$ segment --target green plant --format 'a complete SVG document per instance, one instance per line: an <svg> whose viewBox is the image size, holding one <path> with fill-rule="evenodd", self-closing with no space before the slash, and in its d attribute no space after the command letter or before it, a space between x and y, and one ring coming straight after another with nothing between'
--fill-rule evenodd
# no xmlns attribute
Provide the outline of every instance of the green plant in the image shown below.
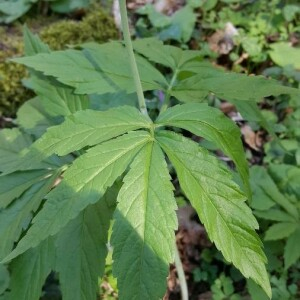
<svg viewBox="0 0 300 300"><path fill-rule="evenodd" d="M215 300L221 300L225 299L232 300L240 300L241 298L239 295L234 293L234 288L232 279L231 279L223 274L221 274L219 278L215 280L214 284L212 286L212 294L213 292L212 299Z"/></svg>
<svg viewBox="0 0 300 300"><path fill-rule="evenodd" d="M31 9L33 5L37 3L41 5L48 5L52 11L59 13L68 13L74 10L88 7L91 2L90 0L78 0L74 1L70 0L47 0L43 1L35 0L13 0L15 1L7 0L2 0L0 3L0 23L4 23L7 24L12 22L21 17L25 14ZM45 1L47 3L41 3Z"/></svg>
<svg viewBox="0 0 300 300"><path fill-rule="evenodd" d="M167 16L162 13L158 12L155 7L151 4L147 4L136 11L138 14L143 16L147 16L148 19L153 28L148 29L147 21L143 18L139 19L136 25L137 31L143 36L150 36L157 35L162 41L171 40L175 40L181 43L187 43L191 39L192 35L197 19L197 15L194 11L194 6L190 0L187 5L177 11L171 16Z"/></svg>
<svg viewBox="0 0 300 300"><path fill-rule="evenodd" d="M184 51L178 48L164 45L155 39L136 40L133 53L127 22L125 1L121 1L122 24L127 51L121 42L113 42L101 45L92 43L83 45L81 50L51 51L47 46L25 29L25 50L27 57L13 60L29 67L31 71L30 87L38 94L20 109L17 119L20 128L2 130L0 135L2 156L0 183L1 222L0 231L1 242L0 255L3 264L11 263L10 295L12 299L37 300L45 279L51 270L58 271L63 299L94 299L97 291L98 277L103 275L109 226L114 218L111 242L113 249L113 274L117 277L120 299L160 299L165 291L169 263L173 263L176 251L174 231L177 227L176 202L168 169L168 161L175 168L181 188L196 210L210 237L227 261L233 263L246 278L250 277L262 287L270 297L271 293L261 241L255 231L259 225L245 202L251 195L248 179L248 169L241 142L239 128L218 110L203 103L187 103L169 108L172 101L203 102L211 92L225 99L240 101L251 101L266 96L285 93L298 95L298 90L282 86L273 80L223 72L200 60L198 51ZM174 131L173 127L180 128L211 141L234 161L241 179L241 187L232 180L232 173L224 164L193 140ZM103 111L91 110L89 98L99 93L108 98L120 92L130 94L137 91L139 111L135 106L121 106ZM162 90L165 96L158 116L153 123L148 114L144 91ZM167 80L150 61L168 67L173 73L171 80ZM35 272L30 272L35 265Z"/></svg>
<svg viewBox="0 0 300 300"><path fill-rule="evenodd" d="M300 237L300 221L299 204L297 200L300 196L300 192L298 180L300 173L300 169L295 166L281 164L279 165L271 165L269 168L269 173L262 167L252 167L250 173L251 175L254 194L252 206L255 210L255 214L258 218L269 221L265 234L264 241L270 241L286 239L283 256L286 270L300 258L300 251L298 245L298 241ZM275 183L273 178L275 178Z"/></svg>
<svg viewBox="0 0 300 300"><path fill-rule="evenodd" d="M34 20L28 21L29 26L31 25L38 30L39 34L44 42L47 43L52 50L61 50L71 45L73 46L82 43L92 41L102 43L118 37L118 31L112 18L98 7L95 11L87 13L85 17L80 21L69 20L59 21L55 21L51 18ZM24 44L22 40L22 30L16 25L13 30L0 29L1 42L0 43L1 50L0 51L0 115L8 116L10 117L15 115L18 107L29 98L34 95L30 90L25 88L22 82L28 75L24 66L17 64L13 64L8 61L8 58L22 56L24 53ZM45 26L45 20L50 23Z"/></svg>
<svg viewBox="0 0 300 300"><path fill-rule="evenodd" d="M299 293L297 292L298 288L297 285L297 281L291 283L291 281L287 279L287 278L286 274L281 274L280 277L272 276L271 276L270 280L272 287L272 299L275 300L295 300L299 299ZM248 290L251 297L253 299L267 300L268 298L266 295L259 286L256 285L253 281L249 280L248 279L247 284Z"/></svg>
<svg viewBox="0 0 300 300"><path fill-rule="evenodd" d="M299 277L299 262L300 253L298 244L300 224L299 213L299 205L298 201L300 193L298 178L299 178L299 167L282 163L277 165L271 163L267 168L255 166L250 169L250 176L252 188L254 192L251 205L257 218L260 220L260 230L264 240L265 249L269 262L268 271L271 275L271 283L273 299L298 299L299 295L297 284ZM251 281L248 281L247 284L249 292L253 299L268 299L262 290Z"/></svg>
<svg viewBox="0 0 300 300"><path fill-rule="evenodd" d="M223 1L219 0L199 1L194 1L190 0L188 5L194 5L198 12L199 20L191 30L193 32L190 37L193 39L192 45L200 48L202 54L213 58L222 55L221 61L234 71L252 73L260 73L263 62L269 62L269 50L273 55L278 48L282 49L274 62L281 61L296 62L287 55L282 55L283 51L293 52L293 48L289 44L298 44L293 42L294 36L298 36L300 31L299 22L299 12L300 8L297 1L268 0L252 1ZM276 42L275 47L277 49L273 49L273 42ZM228 54L227 60L223 57ZM278 61L278 56L282 57ZM172 39L172 35L168 38ZM277 42L280 46L276 46ZM151 17L149 17L151 24Z"/></svg>

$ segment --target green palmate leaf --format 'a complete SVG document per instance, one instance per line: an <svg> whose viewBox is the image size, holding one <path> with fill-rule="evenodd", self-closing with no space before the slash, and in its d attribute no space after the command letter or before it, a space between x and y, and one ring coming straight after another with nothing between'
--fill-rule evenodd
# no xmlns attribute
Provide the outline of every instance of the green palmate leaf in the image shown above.
<svg viewBox="0 0 300 300"><path fill-rule="evenodd" d="M151 120L146 117L133 107L124 106L105 111L96 111L90 110L80 111L66 118L65 122L60 125L50 128L40 139L35 142L24 157L22 163L18 163L14 168L21 169L27 169L31 167L33 163L39 162L53 154L64 155L80 149L87 146L92 146L125 133L131 130L135 130L141 128L150 128L151 124Z"/></svg>
<svg viewBox="0 0 300 300"><path fill-rule="evenodd" d="M217 97L228 100L259 101L262 97L275 96L282 94L298 95L300 94L299 90L281 85L278 81L265 78L261 76L248 76L240 74L230 73L226 73L219 70L211 68L211 69L208 73L206 68L206 70L200 71L200 73L179 82L173 89L172 93L176 98L176 93L187 91L192 92L195 94L199 93L199 98L202 99L204 95L208 95L210 92L214 93ZM189 102L191 99L184 100L184 97L180 97L179 101ZM194 95L194 99L196 100L196 95Z"/></svg>
<svg viewBox="0 0 300 300"><path fill-rule="evenodd" d="M121 43L117 42L111 42L101 45L99 44L92 49L85 49L84 53L98 71L104 72L112 80L123 89L129 92L135 92L135 87L129 87L132 80L130 76L131 72L127 51ZM146 60L137 54L135 57L142 85L145 90L159 89L166 84L166 80L163 75ZM115 58L112 61L111 57Z"/></svg>
<svg viewBox="0 0 300 300"><path fill-rule="evenodd" d="M266 241L283 239L290 236L296 230L299 225L298 223L294 222L280 222L282 223L278 223L274 224L267 230L265 234L265 238L264 238Z"/></svg>
<svg viewBox="0 0 300 300"><path fill-rule="evenodd" d="M199 103L206 102L206 98L208 95L207 91L183 90L171 90L170 94L180 101L180 102L187 103Z"/></svg>
<svg viewBox="0 0 300 300"><path fill-rule="evenodd" d="M255 300L257 299L262 300L266 300L270 299L268 297L259 285L256 284L253 280L249 279L247 281L247 288L249 293L251 297L251 299Z"/></svg>
<svg viewBox="0 0 300 300"><path fill-rule="evenodd" d="M234 292L233 280L230 278L228 276L227 278L223 272L215 281L211 288L212 294L213 295L212 299L216 300L230 299L234 299L234 297L230 297Z"/></svg>
<svg viewBox="0 0 300 300"><path fill-rule="evenodd" d="M283 8L283 15L286 21L289 22L293 21L293 19L298 15L296 14L300 13L300 6L298 5L289 4L285 4ZM288 53L284 53L284 55L289 55L290 53L286 52ZM300 56L298 56L298 60L300 57ZM299 67L300 69L300 65L299 63ZM272 43L271 45L273 45Z"/></svg>
<svg viewBox="0 0 300 300"><path fill-rule="evenodd" d="M162 32L160 33L160 37L164 40L174 37L172 38L176 39L173 35L168 33L175 31L174 30L178 31L178 35L177 40L181 42L186 43L190 40L194 29L197 18L197 16L194 12L192 7L188 5L187 5L182 8L178 10L172 15L171 20L171 26Z"/></svg>
<svg viewBox="0 0 300 300"><path fill-rule="evenodd" d="M113 187L98 203L89 206L83 211L73 220L68 223L60 232L56 240L56 271L59 272L59 279L62 292L62 296L64 300L86 300L95 299L98 289L98 278L103 275L105 264L105 260L107 253L107 240L110 223L115 206L116 197L119 190L117 187Z"/></svg>
<svg viewBox="0 0 300 300"><path fill-rule="evenodd" d="M44 53L33 56L14 59L15 62L21 63L37 71L41 71L46 75L54 76L59 81L75 88L75 92L79 94L108 93L124 90L129 93L135 91L134 83L130 71L130 67L127 56L127 52L120 43L115 42L110 44L99 45L98 49L86 49L82 51L74 50L58 51L45 54ZM142 83L144 90L151 90L161 88L161 86L167 84L162 74L149 63L141 57L137 57L137 61ZM113 61L110 57L114 57Z"/></svg>
<svg viewBox="0 0 300 300"><path fill-rule="evenodd" d="M8 206L13 200L17 198L32 185L48 176L49 171L45 170L33 170L35 171L19 172L6 175L0 176L0 208L4 208Z"/></svg>
<svg viewBox="0 0 300 300"><path fill-rule="evenodd" d="M112 93L108 94L110 93L100 95L94 94L89 96L90 104L90 108L94 110L98 110L103 111L122 106L132 106L137 108L138 106L138 100L137 95L136 93L128 94L123 91L124 92Z"/></svg>
<svg viewBox="0 0 300 300"><path fill-rule="evenodd" d="M10 275L5 265L0 264L0 298L1 300L1 296L6 290L9 286L10 276L8 275Z"/></svg>
<svg viewBox="0 0 300 300"><path fill-rule="evenodd" d="M91 0L58 0L54 1L49 1L50 3L51 10L52 10L59 13L63 13L67 14L75 10L85 9L91 4Z"/></svg>
<svg viewBox="0 0 300 300"><path fill-rule="evenodd" d="M35 184L24 193L21 198L17 200L10 206L7 209L0 211L0 238L1 242L0 251L0 259L2 259L8 255L12 251L14 243L19 239L22 229L27 226L31 218L31 213L37 210L46 194L48 193L53 186L55 181L59 175L61 171L57 171L52 173L52 174L48 172L48 177L42 180ZM25 175L29 172L25 172Z"/></svg>
<svg viewBox="0 0 300 300"><path fill-rule="evenodd" d="M297 210L293 204L280 192L277 186L264 167L253 166L250 170L252 185L254 193L254 197L255 206L259 206L259 203L255 203L261 201L259 198L261 196L261 192L267 196L268 200L272 201L280 206L293 217L296 221L299 216ZM257 192L257 198L255 195Z"/></svg>
<svg viewBox="0 0 300 300"><path fill-rule="evenodd" d="M0 295L0 300L10 300L10 292L5 292L5 293Z"/></svg>
<svg viewBox="0 0 300 300"><path fill-rule="evenodd" d="M48 153L47 156L55 153L59 155L64 155L87 146L92 146L120 135L129 131L141 128L150 128L151 124L151 120L146 117L133 107L124 106L105 111L95 111L89 110L81 111L67 118L66 121L59 126L50 128L42 138L34 144L33 148L39 151Z"/></svg>
<svg viewBox="0 0 300 300"><path fill-rule="evenodd" d="M21 256L14 260L11 265L11 285L10 283L11 292L9 298L11 300L36 300L40 299L42 288L46 279L54 265L55 253L53 238L48 238L35 248L29 250Z"/></svg>
<svg viewBox="0 0 300 300"><path fill-rule="evenodd" d="M180 86L181 82L184 82L183 78L191 78L197 74L206 74L207 77L214 76L218 76L215 74L223 74L223 71L212 66L212 64L206 61L202 61L198 59L192 59L187 61L181 66L178 73L178 78L182 78L181 81L177 81L177 82L171 90L170 94L176 98L181 102L188 103L190 102L197 103L206 101L206 99L209 93L206 89L177 89L178 84Z"/></svg>
<svg viewBox="0 0 300 300"><path fill-rule="evenodd" d="M89 102L87 97L82 95L74 95L73 88L71 88L61 84L54 80L40 75L39 77L33 76L30 81L30 85L38 96L26 102L19 110L17 114L17 122L27 133L32 134L37 137L39 137L45 132L48 127L59 124L63 121L63 117L67 116L78 111L83 110L89 107Z"/></svg>
<svg viewBox="0 0 300 300"><path fill-rule="evenodd" d="M17 128L12 129L2 129L0 132L0 172L2 172L12 164L20 158L20 152L24 149L28 147L32 142L31 137L23 133Z"/></svg>
<svg viewBox="0 0 300 300"><path fill-rule="evenodd" d="M85 109L89 107L89 102L87 96L74 94L74 89L58 82L54 78L44 76L39 72L31 71L32 77L27 81L27 85L34 90L38 97L24 104L18 112L18 123L28 132L38 137L47 129L45 128L61 123L64 117L76 112L77 111ZM25 25L24 30L25 54L31 56L40 53L50 53L48 46L41 41L38 36L32 34Z"/></svg>
<svg viewBox="0 0 300 300"><path fill-rule="evenodd" d="M39 72L31 71L31 76L30 80L27 80L27 85L34 90L38 97L38 99L30 100L30 103L25 103L18 112L18 123L28 132L38 137L46 130L46 128L60 123L64 117L76 112L76 111L85 109L89 107L89 102L87 97L82 95L74 95L74 89L67 86L63 85L52 78L44 76ZM25 25L24 30L24 34L25 54L28 56L33 56L40 53L50 53L49 47L40 40L38 36L31 33Z"/></svg>
<svg viewBox="0 0 300 300"><path fill-rule="evenodd" d="M286 270L288 268L297 261L300 257L299 241L300 239L300 229L298 226L297 230L288 237L286 245L284 251L284 262Z"/></svg>
<svg viewBox="0 0 300 300"><path fill-rule="evenodd" d="M78 111L86 109L89 107L89 102L87 97L83 95L75 95L73 92L73 88L68 87L48 78L39 77L33 77L31 80L31 86L39 97L42 106L47 114L52 117L67 116Z"/></svg>
<svg viewBox="0 0 300 300"><path fill-rule="evenodd" d="M260 108L258 106L255 102L238 100L232 100L231 98L230 102L234 104L239 112L242 116L242 117L248 121L251 121L256 122L262 127L266 130L275 138L276 136L273 127L270 125L261 112Z"/></svg>
<svg viewBox="0 0 300 300"><path fill-rule="evenodd" d="M158 141L167 154L175 168L179 179L180 185L184 192L195 208L211 239L222 252L226 260L233 263L241 272L247 278L251 278L261 285L269 296L271 295L271 290L265 266L266 258L261 248L262 244L258 236L254 231L259 227L251 211L245 203L245 197L231 178L231 174L228 169L215 158L197 144L177 134L169 132L159 132L156 137Z"/></svg>
<svg viewBox="0 0 300 300"><path fill-rule="evenodd" d="M121 299L127 300L161 299L166 289L166 278L168 274L169 267L169 263L174 261L174 256L175 238L174 231L177 227L177 221L175 212L176 206L176 202L173 193L173 189L164 156L160 148L155 142L151 142L144 147L135 159L131 166L130 170L124 179L124 184L119 192L117 209L115 215L115 221L113 229L112 242L114 247L113 258L114 262L113 267L113 272L118 279L119 295Z"/></svg>
<svg viewBox="0 0 300 300"><path fill-rule="evenodd" d="M20 127L27 133L35 136L36 137L40 137L47 129L49 127L56 125L55 119L51 119L43 107L39 98L35 96L35 98L29 100L24 103L20 108L17 113L17 122Z"/></svg>
<svg viewBox="0 0 300 300"><path fill-rule="evenodd" d="M219 0L209 0L202 2L201 0L200 4L203 10L207 11L211 10L217 5L218 1ZM199 2L196 1L195 3L198 5L199 5Z"/></svg>
<svg viewBox="0 0 300 300"><path fill-rule="evenodd" d="M277 205L276 204L272 199L271 199L269 195L264 192L266 191L259 186L260 185L253 184L253 179L252 177L250 181L253 193L251 202L250 204L252 209L256 209L258 211L264 211L264 212Z"/></svg>
<svg viewBox="0 0 300 300"><path fill-rule="evenodd" d="M156 38L146 38L144 39L139 39L134 41L133 45L135 50L150 60L154 62L165 66L170 68L174 71L185 70L184 65L189 61L197 57L200 55L198 51L188 50L183 51L183 50L177 47L172 46L168 45L164 45L161 41Z"/></svg>
<svg viewBox="0 0 300 300"><path fill-rule="evenodd" d="M75 50L68 50L66 51L58 51L47 54L40 54L30 57L26 57L15 59L16 62L21 63L37 71L41 71L46 75L55 76L59 82L75 87L77 93L84 93L88 92L93 93L103 90L106 92L112 92L116 89L107 82L103 77L100 72L98 72L81 51Z"/></svg>
<svg viewBox="0 0 300 300"><path fill-rule="evenodd" d="M143 15L147 15L152 25L157 28L162 28L167 26L171 24L171 18L162 13L157 11L154 6L149 3L145 5L137 10L137 13Z"/></svg>
<svg viewBox="0 0 300 300"><path fill-rule="evenodd" d="M24 44L24 51L26 56L29 56L34 55L40 53L50 53L50 49L48 45L42 42L38 35L32 33L28 28L26 24L25 24L23 28Z"/></svg>
<svg viewBox="0 0 300 300"><path fill-rule="evenodd" d="M287 213L283 211L276 209L269 209L271 210L263 211L255 211L255 215L260 218L263 219L275 221L288 222L294 222L295 220L294 218Z"/></svg>
<svg viewBox="0 0 300 300"><path fill-rule="evenodd" d="M299 196L300 194L300 180L299 182L300 174L300 167L298 166L283 164L271 164L268 170L270 174L276 183L280 190L289 195L295 195ZM293 210L295 217L299 219L299 214L297 210L293 209ZM290 208L294 207L292 204ZM293 215L291 211L289 213Z"/></svg>
<svg viewBox="0 0 300 300"><path fill-rule="evenodd" d="M182 77L184 78L188 78L199 73L200 74L206 73L209 77L213 76L217 76L217 74L222 74L224 73L223 69L217 68L211 63L208 61L202 60L201 57L194 57L194 59L188 60L187 59L181 67L180 70L185 72L186 74ZM197 51L192 50L194 51L188 51L188 53L197 53Z"/></svg>
<svg viewBox="0 0 300 300"><path fill-rule="evenodd" d="M0 295L0 300L11 300L10 297L10 292L5 292L5 293Z"/></svg>
<svg viewBox="0 0 300 300"><path fill-rule="evenodd" d="M28 11L34 2L36 2L39 0L17 0L13 1L9 0L2 0L0 3L0 23L9 23L17 19Z"/></svg>
<svg viewBox="0 0 300 300"><path fill-rule="evenodd" d="M139 131L127 134L115 139L94 147L85 154L79 157L65 173L64 178L60 185L50 192L47 197L47 200L43 208L33 220L33 224L14 250L4 261L8 261L24 252L30 248L34 247L49 236L55 234L71 220L75 218L80 212L90 204L96 203L104 194L107 188L111 186L114 182L126 169L128 165L137 153L151 138L150 134L144 131Z"/></svg>
<svg viewBox="0 0 300 300"><path fill-rule="evenodd" d="M276 198L279 196L279 192L276 186L276 190L271 192L269 190L270 187L267 186L265 189L264 185L266 184L265 178L266 180L265 174L268 175L265 169L256 166L252 166L250 169L250 182L251 188L253 192L252 198L251 205L252 208L260 211L264 211L264 212L275 206L276 206L276 202L273 201L274 193ZM282 197L284 197L283 194Z"/></svg>
<svg viewBox="0 0 300 300"><path fill-rule="evenodd" d="M179 127L187 130L195 134L213 142L227 155L234 161L242 179L248 195L249 197L251 193L248 180L248 169L247 162L245 157L242 143L240 137L240 130L235 124L220 111L205 104L189 104L180 105L170 108L160 115L155 122L159 126L163 125Z"/></svg>
<svg viewBox="0 0 300 300"><path fill-rule="evenodd" d="M289 43L285 43L279 42L281 43L275 43L270 45L271 49L270 54L272 60L278 65L283 67L287 65L291 65L296 69L300 70L300 49L295 47L291 47Z"/></svg>

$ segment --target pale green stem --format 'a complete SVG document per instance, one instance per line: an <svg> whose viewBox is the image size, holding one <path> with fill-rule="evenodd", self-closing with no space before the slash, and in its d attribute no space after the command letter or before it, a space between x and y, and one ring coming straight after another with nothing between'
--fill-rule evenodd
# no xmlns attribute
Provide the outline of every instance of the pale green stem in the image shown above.
<svg viewBox="0 0 300 300"><path fill-rule="evenodd" d="M146 104L140 79L140 78L136 62L133 50L130 34L127 13L126 0L119 0L121 18L123 34L125 43L127 50L133 76L136 90L138 98L139 106L140 110L143 114L148 115Z"/></svg>
<svg viewBox="0 0 300 300"><path fill-rule="evenodd" d="M175 244L175 264L177 272L180 285L182 300L188 300L188 291L187 284L184 272L182 263L180 257L178 249L176 243Z"/></svg>
<svg viewBox="0 0 300 300"><path fill-rule="evenodd" d="M178 72L180 70L176 69L172 76L171 81L166 92L164 102L160 110L160 113L164 112L168 107L170 103L171 91L174 85L177 78Z"/></svg>

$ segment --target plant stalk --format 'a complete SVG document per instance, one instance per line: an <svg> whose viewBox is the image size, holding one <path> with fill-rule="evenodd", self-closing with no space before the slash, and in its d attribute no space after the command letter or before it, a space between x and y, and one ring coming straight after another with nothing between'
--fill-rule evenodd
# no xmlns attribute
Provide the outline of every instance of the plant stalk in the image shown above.
<svg viewBox="0 0 300 300"><path fill-rule="evenodd" d="M182 263L180 257L178 249L176 243L175 244L175 264L177 272L180 285L182 300L188 300L188 291L187 284L184 272Z"/></svg>
<svg viewBox="0 0 300 300"><path fill-rule="evenodd" d="M139 106L140 110L143 114L148 116L148 113L144 96L142 87L138 70L134 54L133 49L132 43L130 35L128 19L127 14L126 0L119 0L121 18L122 28L125 44L127 50L133 76L136 90L138 98Z"/></svg>

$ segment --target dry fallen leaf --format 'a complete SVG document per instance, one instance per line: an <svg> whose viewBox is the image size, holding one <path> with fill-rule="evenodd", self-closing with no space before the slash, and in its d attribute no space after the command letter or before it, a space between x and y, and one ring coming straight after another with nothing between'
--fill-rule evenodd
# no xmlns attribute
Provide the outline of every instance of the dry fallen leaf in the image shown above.
<svg viewBox="0 0 300 300"><path fill-rule="evenodd" d="M244 140L250 148L254 149L254 150L258 151L261 149L262 145L262 140L261 133L259 132L255 133L249 125L243 125L241 128L242 135L244 136Z"/></svg>
<svg viewBox="0 0 300 300"><path fill-rule="evenodd" d="M238 35L238 31L235 27L231 22L227 22L225 26L224 30L219 30L215 32L212 36L208 38L209 45L211 50L220 54L227 54L233 49L234 45L233 37L237 35Z"/></svg>
<svg viewBox="0 0 300 300"><path fill-rule="evenodd" d="M228 113L236 112L236 108L235 107L232 103L226 102L222 102L220 105L220 107L221 111L225 114L230 114Z"/></svg>

